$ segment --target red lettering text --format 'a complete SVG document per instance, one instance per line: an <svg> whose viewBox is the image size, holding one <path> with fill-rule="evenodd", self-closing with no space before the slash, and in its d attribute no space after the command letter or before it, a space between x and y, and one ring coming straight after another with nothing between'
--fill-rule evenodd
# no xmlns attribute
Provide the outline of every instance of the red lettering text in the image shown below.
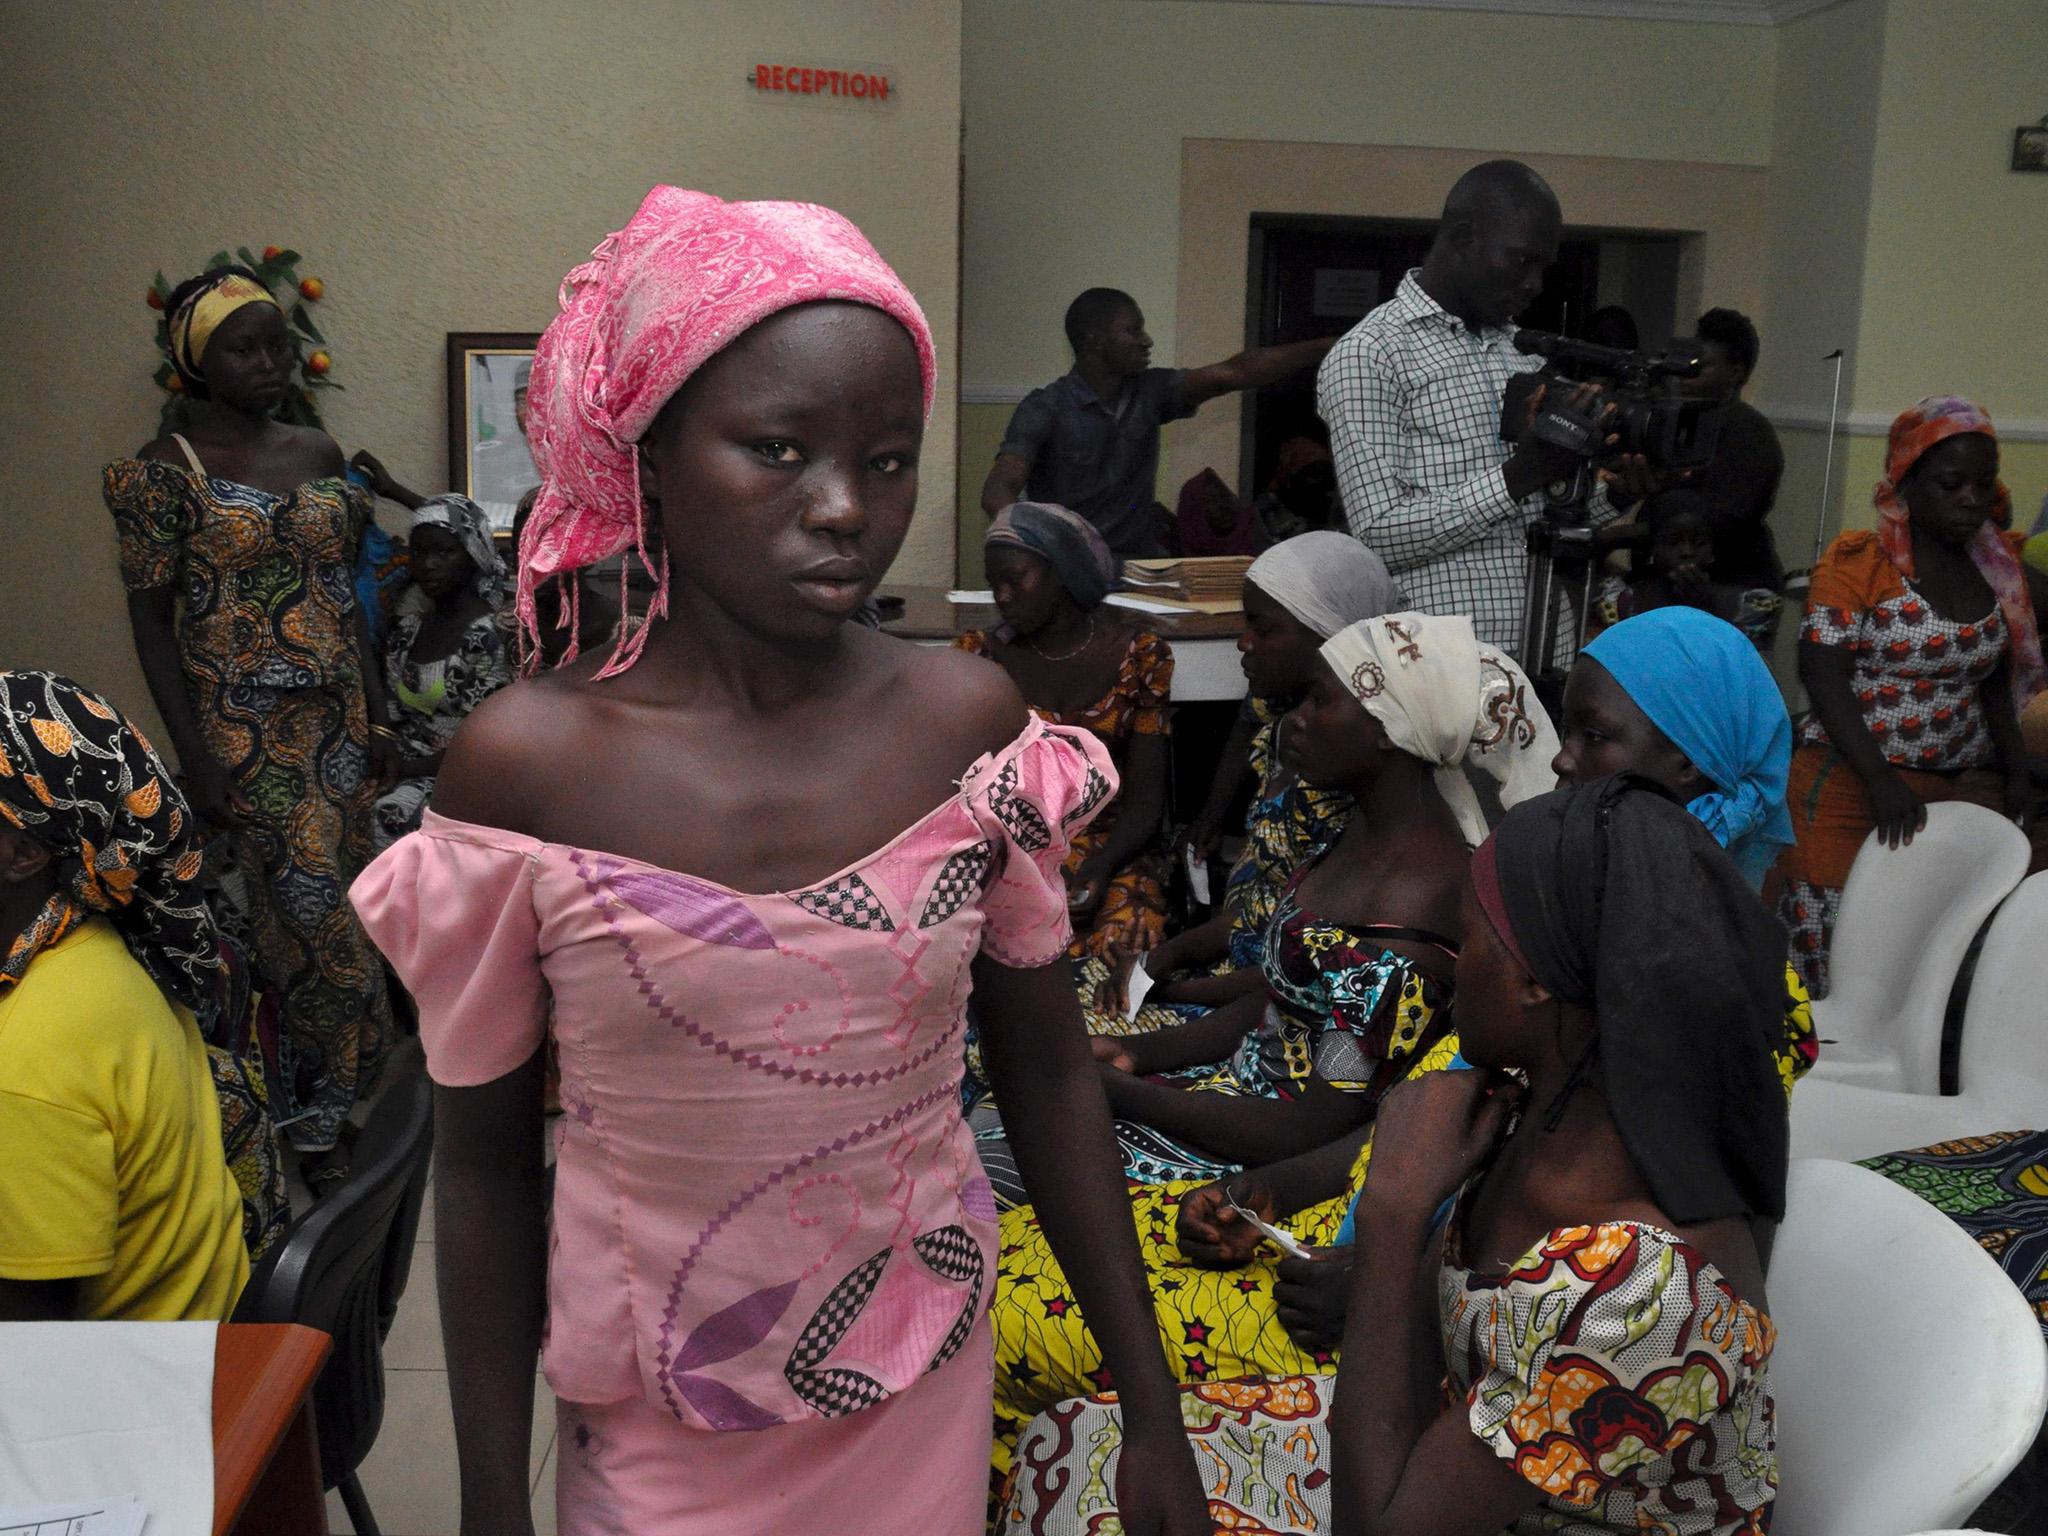
<svg viewBox="0 0 2048 1536"><path fill-rule="evenodd" d="M851 77L852 93L856 98L864 98L868 93L869 77L863 74L856 74Z"/></svg>
<svg viewBox="0 0 2048 1536"><path fill-rule="evenodd" d="M873 84L873 93L878 99L887 100L889 93L889 85L887 77L874 77Z"/></svg>
<svg viewBox="0 0 2048 1536"><path fill-rule="evenodd" d="M778 91L786 89L783 66L774 66L772 70L771 88Z"/></svg>

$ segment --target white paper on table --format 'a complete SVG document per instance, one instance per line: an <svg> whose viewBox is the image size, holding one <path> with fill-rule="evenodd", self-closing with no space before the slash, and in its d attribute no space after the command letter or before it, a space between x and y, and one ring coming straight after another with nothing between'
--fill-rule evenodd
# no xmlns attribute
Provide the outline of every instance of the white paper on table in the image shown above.
<svg viewBox="0 0 2048 1536"><path fill-rule="evenodd" d="M1132 1021L1136 1020L1145 999L1155 983L1141 956L1134 962L1127 986L1126 1020Z"/></svg>
<svg viewBox="0 0 2048 1536"><path fill-rule="evenodd" d="M143 1505L133 1500L121 1499L32 1506L0 1505L0 1536L142 1536L148 1513Z"/></svg>
<svg viewBox="0 0 2048 1536"><path fill-rule="evenodd" d="M954 589L947 593L948 602L955 605L994 605L994 595L992 589Z"/></svg>
<svg viewBox="0 0 2048 1536"><path fill-rule="evenodd" d="M1110 594L1104 601L1105 605L1114 606L1145 613L1185 615L1191 611L1185 604L1175 604L1155 601L1123 592Z"/></svg>
<svg viewBox="0 0 2048 1536"><path fill-rule="evenodd" d="M0 1324L0 1495L26 1505L138 1498L149 1511L144 1536L210 1536L214 1506L212 1401L217 1327L214 1323L57 1322Z"/></svg>

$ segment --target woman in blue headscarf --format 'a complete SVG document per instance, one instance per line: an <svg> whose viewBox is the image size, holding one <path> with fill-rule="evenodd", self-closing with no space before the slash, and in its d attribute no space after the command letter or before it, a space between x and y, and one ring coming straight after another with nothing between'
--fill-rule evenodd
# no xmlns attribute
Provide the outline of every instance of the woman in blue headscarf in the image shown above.
<svg viewBox="0 0 2048 1536"><path fill-rule="evenodd" d="M1603 632L1586 647L1568 679L1564 697L1561 749L1554 766L1561 781L1582 782L1627 770L1655 779L1684 804L1730 853L1752 885L1758 887L1780 849L1794 840L1785 802L1792 747L1791 726L1779 688L1753 646L1735 627L1698 609L1671 606L1639 614Z"/></svg>

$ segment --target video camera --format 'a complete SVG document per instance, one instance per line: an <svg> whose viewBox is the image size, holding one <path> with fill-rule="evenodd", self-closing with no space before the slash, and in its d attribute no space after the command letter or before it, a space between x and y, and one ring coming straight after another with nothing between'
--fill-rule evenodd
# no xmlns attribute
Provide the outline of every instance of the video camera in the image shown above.
<svg viewBox="0 0 2048 1536"><path fill-rule="evenodd" d="M1506 442L1520 440L1532 391L1548 387L1531 429L1536 438L1597 461L1618 453L1643 455L1654 468L1679 471L1703 468L1713 458L1726 409L1724 403L1682 395L1678 381L1698 376L1702 366L1698 353L1681 343L1660 354L1606 347L1537 331L1519 330L1513 338L1517 350L1548 359L1545 368L1511 377L1504 395L1499 433ZM1573 389L1591 381L1600 387L1587 412L1574 410L1569 400ZM1608 436L1620 439L1610 450Z"/></svg>

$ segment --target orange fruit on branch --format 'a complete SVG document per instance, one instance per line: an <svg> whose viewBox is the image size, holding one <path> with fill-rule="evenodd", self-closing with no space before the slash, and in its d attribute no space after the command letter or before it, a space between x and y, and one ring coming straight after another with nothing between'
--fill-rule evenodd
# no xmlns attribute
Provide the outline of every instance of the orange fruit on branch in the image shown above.
<svg viewBox="0 0 2048 1536"><path fill-rule="evenodd" d="M324 297L324 282L316 277L309 277L299 282L299 292L305 300L316 302Z"/></svg>
<svg viewBox="0 0 2048 1536"><path fill-rule="evenodd" d="M264 261L270 261L282 254L283 248L275 245L270 245L263 248L261 256Z"/></svg>
<svg viewBox="0 0 2048 1536"><path fill-rule="evenodd" d="M306 371L316 377L325 375L331 369L331 357L325 350L313 352L306 360Z"/></svg>
<svg viewBox="0 0 2048 1536"><path fill-rule="evenodd" d="M153 309L161 311L165 306L164 297L152 287L146 294L146 304Z"/></svg>

